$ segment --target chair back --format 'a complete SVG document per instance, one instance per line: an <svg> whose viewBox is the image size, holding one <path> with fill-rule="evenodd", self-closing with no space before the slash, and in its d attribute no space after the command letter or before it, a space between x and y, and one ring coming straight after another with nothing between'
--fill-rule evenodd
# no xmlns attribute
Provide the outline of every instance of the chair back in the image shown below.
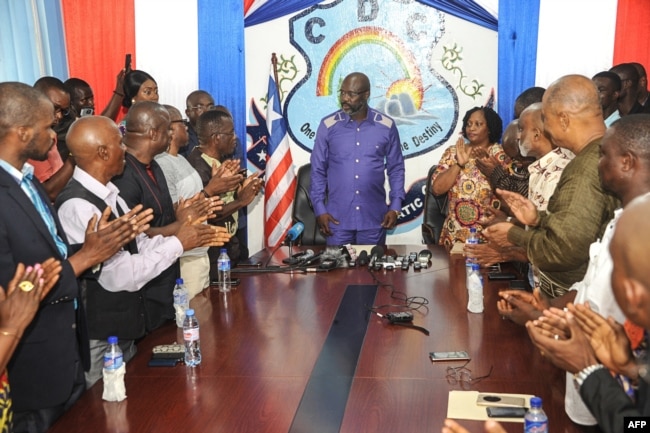
<svg viewBox="0 0 650 433"><path fill-rule="evenodd" d="M326 241L325 237L319 231L310 195L311 173L311 164L305 164L298 169L297 176L297 185L293 205L292 218L294 222L301 222L305 225L299 241L303 245L325 245Z"/></svg>
<svg viewBox="0 0 650 433"><path fill-rule="evenodd" d="M440 239L441 232L448 212L448 194L434 195L431 186L431 177L438 165L433 165L429 170L427 177L427 181L425 191L424 209L423 222L421 227L423 240L425 244L438 244Z"/></svg>

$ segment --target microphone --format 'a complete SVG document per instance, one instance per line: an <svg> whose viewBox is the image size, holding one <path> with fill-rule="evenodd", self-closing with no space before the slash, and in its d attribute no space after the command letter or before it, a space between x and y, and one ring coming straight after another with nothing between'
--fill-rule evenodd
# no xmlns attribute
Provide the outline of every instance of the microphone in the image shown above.
<svg viewBox="0 0 650 433"><path fill-rule="evenodd" d="M376 260L381 258L384 254L384 249L380 246L376 246L371 249L371 258L369 264L369 266L373 266Z"/></svg>
<svg viewBox="0 0 650 433"><path fill-rule="evenodd" d="M297 256L296 259L302 262L304 262L310 259L315 256L315 254L313 250L309 249L303 253Z"/></svg>
<svg viewBox="0 0 650 433"><path fill-rule="evenodd" d="M288 240L291 242L294 242L300 236L304 229L304 224L300 222L297 222L289 229L285 238L285 241Z"/></svg>
<svg viewBox="0 0 650 433"><path fill-rule="evenodd" d="M362 250L359 255L357 261L359 265L360 266L364 266L368 264L368 255L367 251L363 250Z"/></svg>

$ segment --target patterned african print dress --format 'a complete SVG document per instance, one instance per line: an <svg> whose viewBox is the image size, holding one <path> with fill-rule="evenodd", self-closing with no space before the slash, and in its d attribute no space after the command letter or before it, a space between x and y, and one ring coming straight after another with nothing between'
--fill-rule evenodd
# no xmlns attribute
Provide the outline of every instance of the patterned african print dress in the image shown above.
<svg viewBox="0 0 650 433"><path fill-rule="evenodd" d="M445 245L448 250L452 248L454 242L465 242L471 227L476 227L479 236L482 228L477 222L484 216L484 207L500 208L500 202L493 192L488 180L477 167L474 158L471 158L461 171L455 183L448 192L449 202L449 211L441 233L440 244ZM432 177L432 182L442 172L456 164L456 146L452 145L446 149ZM500 144L493 144L488 149L488 153L493 156L507 169L508 159Z"/></svg>

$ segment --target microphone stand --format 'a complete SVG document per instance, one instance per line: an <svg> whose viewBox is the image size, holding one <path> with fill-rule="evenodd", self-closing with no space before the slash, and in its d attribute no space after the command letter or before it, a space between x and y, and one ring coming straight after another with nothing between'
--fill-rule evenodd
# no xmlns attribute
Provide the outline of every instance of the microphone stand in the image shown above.
<svg viewBox="0 0 650 433"><path fill-rule="evenodd" d="M293 242L290 238L289 241L289 257L286 258L281 261L285 264L291 265L295 265L301 261L297 258L293 256L292 250Z"/></svg>

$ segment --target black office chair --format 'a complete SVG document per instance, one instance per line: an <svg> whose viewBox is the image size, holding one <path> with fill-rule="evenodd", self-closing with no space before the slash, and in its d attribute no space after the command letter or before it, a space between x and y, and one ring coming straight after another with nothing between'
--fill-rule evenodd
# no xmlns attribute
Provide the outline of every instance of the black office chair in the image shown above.
<svg viewBox="0 0 650 433"><path fill-rule="evenodd" d="M305 225L300 240L301 245L325 245L326 241L325 237L319 231L310 195L311 173L311 164L305 164L298 169L296 190L293 204L292 217L294 222L301 222Z"/></svg>
<svg viewBox="0 0 650 433"><path fill-rule="evenodd" d="M438 244L445 219L448 213L448 194L434 195L431 189L431 177L438 165L433 165L429 170L426 183L425 192L424 209L423 222L421 228L423 240L425 244Z"/></svg>

